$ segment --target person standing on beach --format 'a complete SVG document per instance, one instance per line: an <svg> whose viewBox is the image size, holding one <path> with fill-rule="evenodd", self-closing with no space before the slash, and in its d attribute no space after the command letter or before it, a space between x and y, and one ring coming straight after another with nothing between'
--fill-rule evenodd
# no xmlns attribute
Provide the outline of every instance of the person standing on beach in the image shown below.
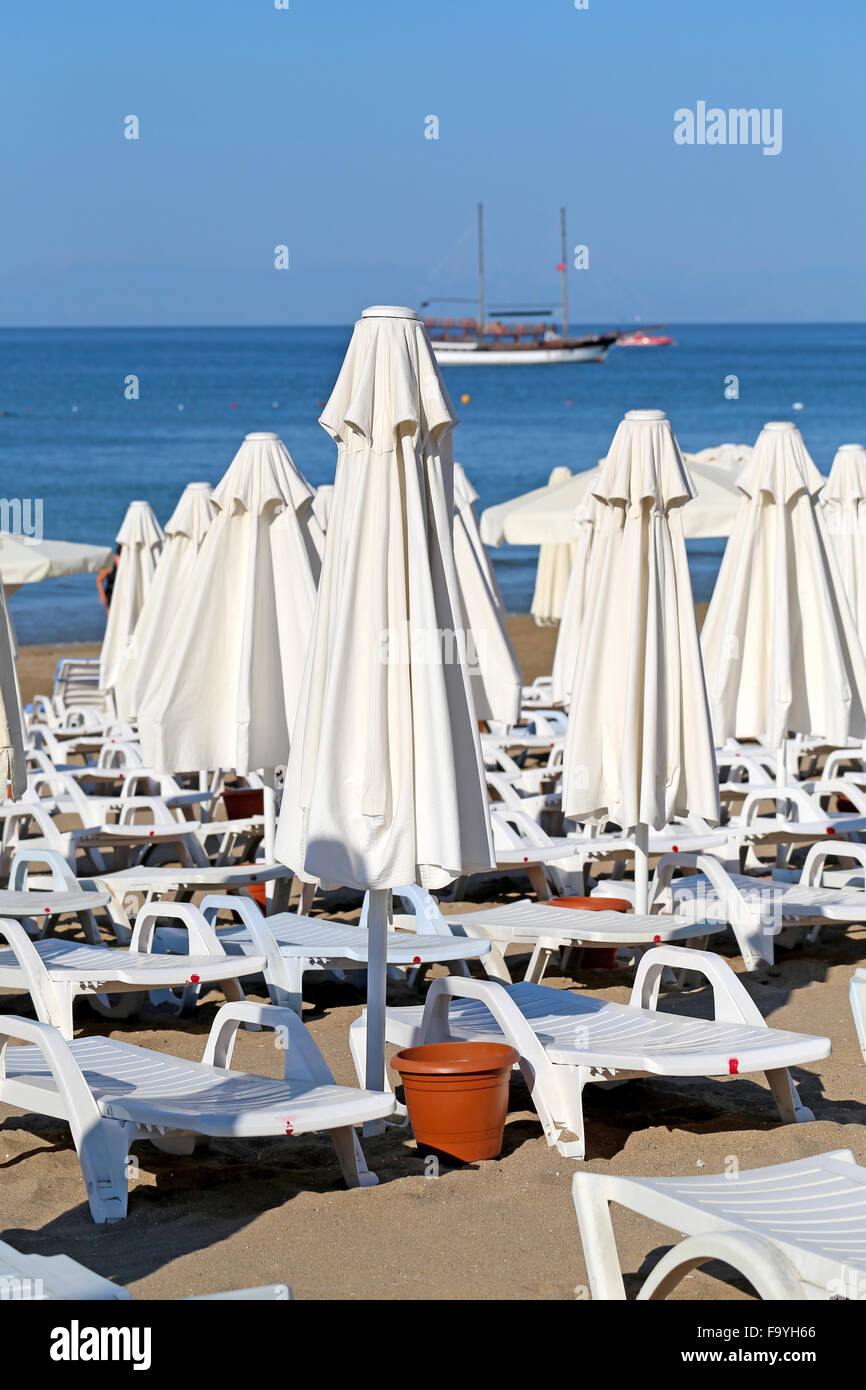
<svg viewBox="0 0 866 1390"><path fill-rule="evenodd" d="M97 572L97 586L101 603L105 608L107 614L110 607L116 576L118 562L122 547L118 545L109 565Z"/></svg>

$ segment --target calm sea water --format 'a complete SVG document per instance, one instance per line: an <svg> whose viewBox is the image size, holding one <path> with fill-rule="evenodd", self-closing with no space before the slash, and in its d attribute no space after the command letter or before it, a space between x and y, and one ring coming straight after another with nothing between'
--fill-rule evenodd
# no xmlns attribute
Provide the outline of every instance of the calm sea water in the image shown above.
<svg viewBox="0 0 866 1390"><path fill-rule="evenodd" d="M0 496L44 498L44 533L48 537L111 543L130 499L146 498L164 523L186 481L219 481L246 432L272 429L280 434L302 472L315 485L332 480L336 449L316 421L336 377L351 331L349 327L264 329L0 330ZM543 484L554 466L591 468L606 451L621 415L629 408L657 407L667 411L683 449L691 451L722 442L753 443L765 420L794 418L820 471L827 472L838 444L866 440L866 324L788 326L674 326L675 348L614 350L603 365L511 368L445 368L445 377L462 422L455 435L455 451L481 496L480 508ZM11 599L11 611L22 643L99 639L104 625L92 575L28 586ZM537 551L503 546L494 557L509 610L529 609ZM709 598L724 546L720 542L689 544L695 598ZM139 378L139 400L126 400L123 385L130 374ZM725 399L725 378L738 377L739 399Z"/></svg>

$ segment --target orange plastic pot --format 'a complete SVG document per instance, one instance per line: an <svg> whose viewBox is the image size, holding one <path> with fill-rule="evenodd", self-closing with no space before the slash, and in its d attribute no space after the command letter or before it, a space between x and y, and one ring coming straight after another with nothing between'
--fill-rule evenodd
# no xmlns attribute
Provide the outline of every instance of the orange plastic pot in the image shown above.
<svg viewBox="0 0 866 1390"><path fill-rule="evenodd" d="M394 1056L392 1064L401 1076L411 1125L419 1148L429 1148L462 1161L469 1162L498 1157L501 1151L508 1104L508 1093L511 1071L518 1058L517 1050L504 1044L473 1042L447 1042L403 1049Z"/></svg>
<svg viewBox="0 0 866 1390"><path fill-rule="evenodd" d="M245 886L245 892L264 909L267 909L266 883L253 883Z"/></svg>
<svg viewBox="0 0 866 1390"><path fill-rule="evenodd" d="M264 814L264 797L262 788L249 788L239 787L224 789L222 794L227 816L230 820L242 820Z"/></svg>
<svg viewBox="0 0 866 1390"><path fill-rule="evenodd" d="M631 905L627 900L616 898L588 897L575 896L549 899L550 905L554 906L593 911L606 911L627 912L631 911ZM603 969L616 968L617 947L589 947L584 949L580 964L589 968L599 968Z"/></svg>

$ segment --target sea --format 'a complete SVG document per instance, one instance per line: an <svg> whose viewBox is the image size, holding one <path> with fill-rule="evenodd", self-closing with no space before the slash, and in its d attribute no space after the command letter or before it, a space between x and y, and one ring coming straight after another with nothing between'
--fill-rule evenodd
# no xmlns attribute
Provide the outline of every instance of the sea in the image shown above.
<svg viewBox="0 0 866 1390"><path fill-rule="evenodd" d="M144 497L164 524L188 481L218 482L248 431L278 431L299 468L314 486L333 480L336 447L317 422L337 375L352 329L346 327L63 329L0 329L0 497L42 503L42 533L49 538L112 544L130 500ZM544 484L554 466L589 469L604 455L625 410L657 407L667 412L683 450L692 452L724 442L752 444L766 420L795 419L818 469L827 473L839 444L866 441L866 323L785 325L668 325L674 346L615 348L601 365L443 368L461 422L455 433L455 453L480 495L479 510ZM92 574L25 585L9 601L21 644L100 640L105 623ZM504 546L492 553L506 605L511 612L529 611L537 559L535 548ZM710 598L724 547L724 541L689 542L690 570L696 600Z"/></svg>

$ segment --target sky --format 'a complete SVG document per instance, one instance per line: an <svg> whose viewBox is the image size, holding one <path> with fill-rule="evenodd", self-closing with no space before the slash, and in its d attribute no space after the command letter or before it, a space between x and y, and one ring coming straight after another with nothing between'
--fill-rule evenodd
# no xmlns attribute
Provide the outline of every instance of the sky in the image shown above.
<svg viewBox="0 0 866 1390"><path fill-rule="evenodd" d="M367 304L475 295L475 205L485 206L488 305L539 306L558 303L559 207L567 207L569 248L587 246L589 267L569 272L572 324L866 320L866 188L862 160L862 68L866 46L866 7L854 0L703 0L550 0L287 0L149 0L136 6L112 0L4 0L0 49L0 326L345 324ZM754 145L676 144L675 112L706 107L782 109L782 149L773 156ZM138 140L124 138L128 116L139 119ZM274 266L278 246L288 247L288 269ZM439 139L424 137L435 115Z"/></svg>

